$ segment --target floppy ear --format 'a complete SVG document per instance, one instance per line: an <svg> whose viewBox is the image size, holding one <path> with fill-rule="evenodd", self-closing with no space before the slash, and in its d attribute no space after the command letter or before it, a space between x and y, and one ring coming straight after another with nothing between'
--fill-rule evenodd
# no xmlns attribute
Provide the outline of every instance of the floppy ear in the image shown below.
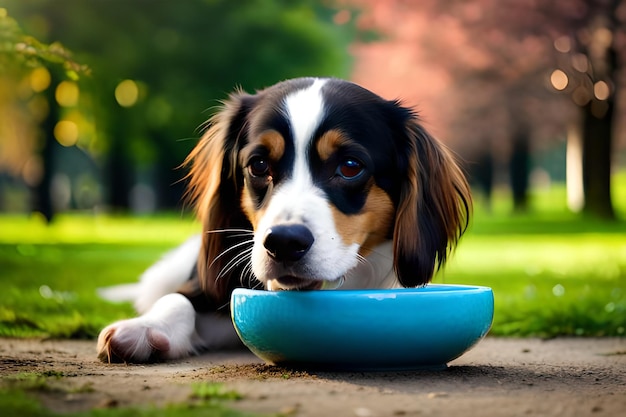
<svg viewBox="0 0 626 417"><path fill-rule="evenodd" d="M431 136L417 123L416 116L412 115L405 124L403 133L406 148L403 154L407 156L405 163L406 170L401 187L394 229L394 268L401 284L406 287L412 287L428 283L435 272L445 264L448 256L468 226L471 209L471 196L469 186L464 175L450 151L441 143Z"/></svg>
<svg viewBox="0 0 626 417"><path fill-rule="evenodd" d="M241 247L236 245L246 240L250 240L250 236L242 236L241 229L252 230L251 226L240 207L241 175L237 168L237 156L245 137L247 115L256 97L240 93L235 93L229 97L220 111L209 120L208 128L196 146L185 160L184 165L189 167L187 197L193 202L197 215L203 226L202 245L197 266L197 272L201 291L210 297L213 305L217 308L227 303L230 292L237 283L230 279L234 272L242 270L233 267L237 264L235 258L241 255ZM199 294L187 294L196 297Z"/></svg>

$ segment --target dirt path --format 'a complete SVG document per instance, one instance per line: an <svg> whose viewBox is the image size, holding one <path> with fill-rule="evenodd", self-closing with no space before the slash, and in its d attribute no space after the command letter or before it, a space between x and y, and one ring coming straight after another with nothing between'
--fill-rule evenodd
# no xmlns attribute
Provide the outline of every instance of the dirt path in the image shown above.
<svg viewBox="0 0 626 417"><path fill-rule="evenodd" d="M397 416L625 416L626 410L626 339L558 339L552 340L487 338L471 351L455 361L445 371L346 373L292 371L266 365L247 352L212 353L182 361L153 365L109 365L96 362L94 341L47 341L0 339L0 377L27 372L36 372L63 376L59 378L49 378L49 383L57 388L41 394L44 404L57 411L83 410L88 408L184 402L189 398L192 382L220 382L242 394L244 399L231 403L232 408L261 412L282 413L298 416L354 416L358 417Z"/></svg>

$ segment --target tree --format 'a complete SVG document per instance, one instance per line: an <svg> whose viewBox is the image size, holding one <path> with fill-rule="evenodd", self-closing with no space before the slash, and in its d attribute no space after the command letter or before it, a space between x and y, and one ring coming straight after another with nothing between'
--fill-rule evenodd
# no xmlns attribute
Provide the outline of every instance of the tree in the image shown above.
<svg viewBox="0 0 626 417"><path fill-rule="evenodd" d="M41 123L43 142L39 150L41 165L40 173L31 184L33 191L34 209L42 214L47 222L51 222L55 214L51 196L51 184L54 171L54 157L57 144L54 138L55 125L59 120L59 111L57 103L54 98L55 88L61 79L78 79L80 75L88 73L88 68L73 60L69 51L59 43L46 44L24 33L16 20L10 17L6 9L0 8L0 71L6 83L17 83L25 74L35 68L43 69L40 73L45 74L44 78L49 77L44 82L41 89L49 104ZM10 124L13 113L8 111L4 121L0 116L1 124L5 125ZM0 137L7 133L0 130ZM13 97L0 97L6 100ZM0 140L0 149L2 144Z"/></svg>
<svg viewBox="0 0 626 417"><path fill-rule="evenodd" d="M626 49L624 43L626 16L626 2L619 0L594 0L578 1L574 4L563 1L554 3L554 8L549 13L561 19L555 19L559 24L560 36L555 39L555 48L561 55L558 61L558 70L553 73L553 83L556 88L567 93L579 108L581 113L582 150L582 182L584 198L583 212L589 215L609 219L615 218L611 197L611 177L612 157L615 139L616 103L616 93L621 89L620 82L623 62L626 58Z"/></svg>
<svg viewBox="0 0 626 417"><path fill-rule="evenodd" d="M540 135L530 126L542 125L546 112L536 110L536 103L557 99L546 87L544 81L549 45L545 46L540 37L532 33L525 36L509 32L502 15L512 11L506 5L477 1L423 1L418 4L396 0L379 2L365 1L380 18L374 20L388 36L389 42L399 44L393 58L378 56L378 61L397 62L391 71L400 73L400 77L386 79L388 83L405 84L396 90L401 91L406 101L414 103L429 103L424 108L425 119L438 128L436 132L469 162L468 167L472 180L490 187L496 170L507 173L514 193L516 209L522 210L526 208L530 153ZM524 22L532 22L532 16L520 17L518 13L510 13L510 17ZM509 170L498 169L504 160ZM380 90L390 90L389 86L381 85ZM367 45L362 48L366 50L371 48Z"/></svg>
<svg viewBox="0 0 626 417"><path fill-rule="evenodd" d="M626 2L618 0L562 0L550 2L530 2L523 0L460 0L408 2L399 0L353 0L368 10L361 24L379 27L388 37L384 43L360 46L357 58L368 62L357 66L357 77L366 84L375 85L378 91L400 91L415 103L429 101L439 114L426 115L444 131L445 138L472 161L492 152L501 161L509 154L509 167L529 158L527 153L561 136L575 120L581 120L583 127L583 164L586 201L585 212L610 219L613 215L610 194L610 173L614 125L614 96L619 87L620 63L625 62L624 33ZM549 78L556 67L568 81L563 88L579 106L578 114L562 95L555 94ZM527 163L520 163L521 169L510 169L510 178L519 198L528 181ZM366 68L375 61L380 63L376 70L395 75L382 79ZM584 70L572 68L577 65Z"/></svg>
<svg viewBox="0 0 626 417"><path fill-rule="evenodd" d="M313 0L284 1L258 0L239 2L224 0L193 0L182 2L156 0L43 0L35 3L7 0L8 7L26 23L46 21L46 31L41 37L59 39L93 69L92 76L81 84L81 99L85 99L94 115L97 133L90 138L81 138L79 145L87 149L107 167L109 201L120 208L128 208L128 195L140 176L161 177L150 181L164 185L159 194L161 204L170 207L179 202L181 191L179 181L185 174L176 170L192 146L201 126L222 98L239 86L249 91L267 86L285 78L307 75L346 76L351 62L346 50L354 29L351 25L337 26L332 23L333 9Z"/></svg>

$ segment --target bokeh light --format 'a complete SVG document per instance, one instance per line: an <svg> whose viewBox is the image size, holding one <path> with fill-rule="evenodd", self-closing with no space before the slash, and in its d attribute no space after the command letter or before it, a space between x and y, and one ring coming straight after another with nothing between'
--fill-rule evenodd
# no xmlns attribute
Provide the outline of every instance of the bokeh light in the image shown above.
<svg viewBox="0 0 626 417"><path fill-rule="evenodd" d="M118 84L115 90L115 96L116 100L120 106L125 107L131 107L135 105L139 97L139 90L138 86L136 82L132 80L124 80Z"/></svg>
<svg viewBox="0 0 626 417"><path fill-rule="evenodd" d="M550 82L554 88L560 91L564 90L569 84L569 80L567 74L563 71L559 69L555 69L552 73L550 77Z"/></svg>
<svg viewBox="0 0 626 417"><path fill-rule="evenodd" d="M60 120L56 125L54 129L54 135L57 141L63 146L68 147L75 145L77 143L79 134L78 126L73 121L65 120Z"/></svg>
<svg viewBox="0 0 626 417"><path fill-rule="evenodd" d="M567 36L561 36L554 41L554 46L556 50L562 53L566 53L570 52L571 48L571 41L569 37Z"/></svg>
<svg viewBox="0 0 626 417"><path fill-rule="evenodd" d="M69 81L62 81L57 87L55 93L55 98L58 104L64 107L75 107L78 103L80 92L78 85L76 83Z"/></svg>
<svg viewBox="0 0 626 417"><path fill-rule="evenodd" d="M613 40L613 33L608 28L604 27L600 27L594 31L593 36L593 41L600 47L604 49L609 48Z"/></svg>
<svg viewBox="0 0 626 417"><path fill-rule="evenodd" d="M595 97L599 100L606 100L609 98L610 94L610 89L608 84L604 81L599 81L594 84L594 93Z"/></svg>
<svg viewBox="0 0 626 417"><path fill-rule="evenodd" d="M29 80L31 89L35 92L41 92L46 90L50 86L51 80L51 76L48 70L44 67L38 67L33 70L30 75Z"/></svg>

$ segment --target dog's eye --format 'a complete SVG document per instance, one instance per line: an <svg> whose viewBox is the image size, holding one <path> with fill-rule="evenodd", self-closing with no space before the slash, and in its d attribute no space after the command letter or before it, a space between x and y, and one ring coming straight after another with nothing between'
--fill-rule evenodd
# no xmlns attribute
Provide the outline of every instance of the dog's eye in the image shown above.
<svg viewBox="0 0 626 417"><path fill-rule="evenodd" d="M259 157L252 159L249 165L248 169L251 175L255 177L262 177L268 175L269 171L269 164L267 160Z"/></svg>
<svg viewBox="0 0 626 417"><path fill-rule="evenodd" d="M356 159L348 158L340 163L337 169L337 174L345 179L354 179L360 176L364 171L364 167L362 163Z"/></svg>

